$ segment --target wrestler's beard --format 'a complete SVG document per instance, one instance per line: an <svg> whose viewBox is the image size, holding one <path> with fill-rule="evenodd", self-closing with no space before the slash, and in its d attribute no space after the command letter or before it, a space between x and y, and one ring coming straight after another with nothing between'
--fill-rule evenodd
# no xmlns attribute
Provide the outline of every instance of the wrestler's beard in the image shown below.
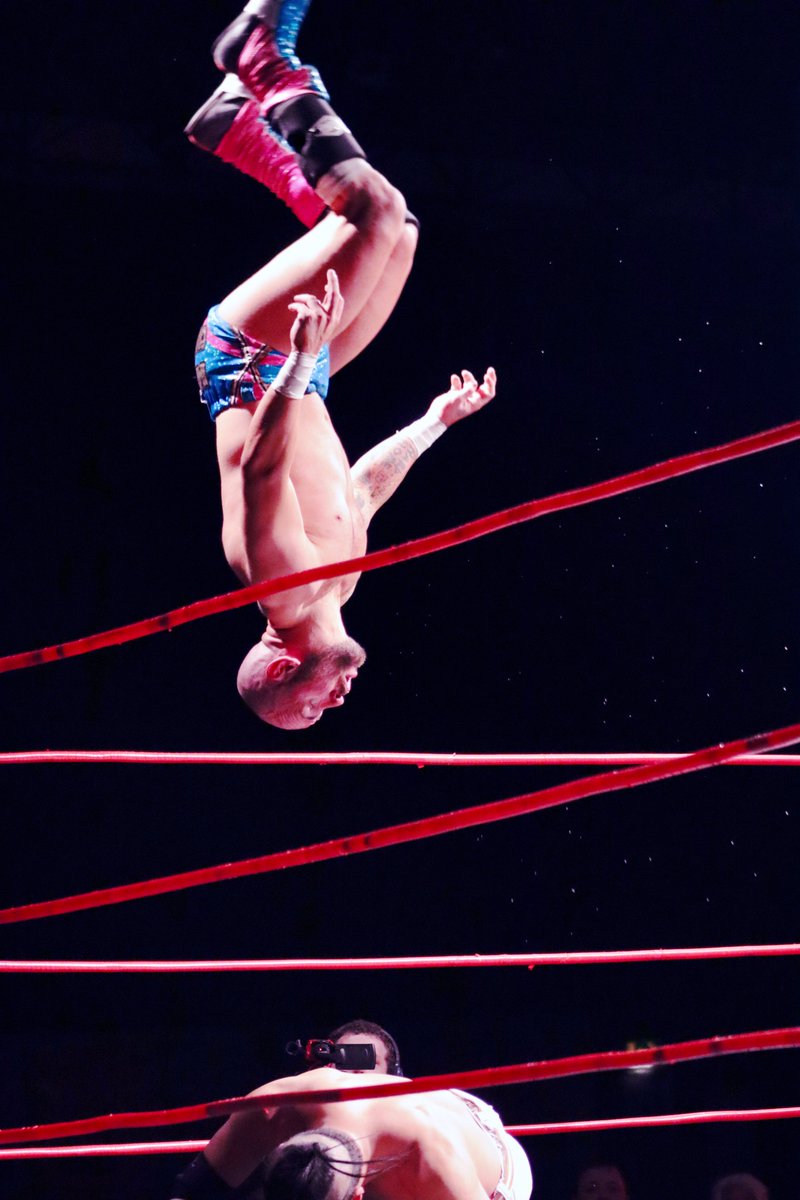
<svg viewBox="0 0 800 1200"><path fill-rule="evenodd" d="M360 668L367 657L364 650L353 638L347 637L338 642L330 645L320 652L309 654L303 661L291 678L291 683L293 687L315 677L338 673L351 667Z"/></svg>

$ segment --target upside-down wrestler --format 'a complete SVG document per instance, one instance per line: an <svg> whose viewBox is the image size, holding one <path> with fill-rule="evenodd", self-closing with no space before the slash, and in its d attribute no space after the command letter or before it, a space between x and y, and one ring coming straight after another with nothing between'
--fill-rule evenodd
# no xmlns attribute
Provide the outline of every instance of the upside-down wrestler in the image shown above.
<svg viewBox="0 0 800 1200"><path fill-rule="evenodd" d="M295 40L310 0L252 0L215 42L214 59L227 77L186 127L191 140L266 184L290 206L309 230L211 310L198 338L196 366L202 398L215 422L223 511L222 541L227 560L242 582L251 584L363 554L370 518L393 493L416 459L449 426L481 408L495 395L496 377L491 367L480 382L467 370L450 376L450 390L434 399L423 416L372 449L351 467L325 407L329 379L371 342L394 308L412 266L418 230L401 193L368 163L362 149L331 107L318 73L295 57ZM357 584L357 573L284 591L263 603L266 629L240 665L237 684L242 698L261 719L284 729L303 729L318 721L325 709L342 705L366 653L346 632L340 611Z"/></svg>

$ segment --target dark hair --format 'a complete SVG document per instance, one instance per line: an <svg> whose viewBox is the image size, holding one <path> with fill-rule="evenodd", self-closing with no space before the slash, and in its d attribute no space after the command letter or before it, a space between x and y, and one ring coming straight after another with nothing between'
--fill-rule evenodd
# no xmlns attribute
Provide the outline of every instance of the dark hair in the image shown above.
<svg viewBox="0 0 800 1200"><path fill-rule="evenodd" d="M344 1196L350 1196L361 1174L361 1155L356 1141L341 1131L322 1128L312 1132L335 1140L342 1146L342 1155L338 1157L336 1149L309 1136L298 1140L292 1139L278 1147L266 1166L264 1174L264 1193L266 1200L326 1200L334 1183L334 1173L348 1177L351 1183Z"/></svg>
<svg viewBox="0 0 800 1200"><path fill-rule="evenodd" d="M393 1037L381 1026L373 1022L362 1019L354 1019L338 1027L328 1035L327 1040L336 1043L342 1036L362 1034L373 1037L384 1046L387 1056L387 1073L394 1075L403 1075L399 1057L399 1048Z"/></svg>
<svg viewBox="0 0 800 1200"><path fill-rule="evenodd" d="M583 1176L590 1171L596 1170L615 1171L620 1178L627 1194L629 1190L629 1184L626 1173L620 1165L611 1158L603 1157L594 1157L584 1164L579 1171L576 1177L573 1194L577 1194L577 1189Z"/></svg>

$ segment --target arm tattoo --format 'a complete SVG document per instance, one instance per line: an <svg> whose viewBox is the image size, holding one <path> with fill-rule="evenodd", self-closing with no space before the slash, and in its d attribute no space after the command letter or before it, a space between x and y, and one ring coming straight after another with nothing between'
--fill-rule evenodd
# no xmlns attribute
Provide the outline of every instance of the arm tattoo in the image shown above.
<svg viewBox="0 0 800 1200"><path fill-rule="evenodd" d="M397 443L393 444L394 439L390 439L388 443L376 457L375 461L368 464L365 473L364 480L368 490L370 501L375 507L379 507L394 491L405 476L417 457L417 453L410 439L404 438Z"/></svg>
<svg viewBox="0 0 800 1200"><path fill-rule="evenodd" d="M377 445L360 458L351 470L357 502L367 522L395 491L418 456L417 450L412 440L402 430Z"/></svg>

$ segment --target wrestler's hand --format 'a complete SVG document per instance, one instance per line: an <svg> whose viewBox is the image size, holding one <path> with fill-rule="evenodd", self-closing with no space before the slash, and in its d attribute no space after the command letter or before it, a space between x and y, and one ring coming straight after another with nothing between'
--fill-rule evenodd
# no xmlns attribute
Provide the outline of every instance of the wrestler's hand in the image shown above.
<svg viewBox="0 0 800 1200"><path fill-rule="evenodd" d="M323 300L309 294L298 294L293 297L293 302L287 307L296 314L290 334L292 349L317 356L325 344L330 342L335 336L341 320L344 303L339 286L338 276L332 268L327 273L327 281Z"/></svg>
<svg viewBox="0 0 800 1200"><path fill-rule="evenodd" d="M451 375L451 386L448 392L434 399L428 410L430 414L436 417L445 425L449 426L481 409L495 396L497 379L495 369L489 366L481 383L467 370L463 370L461 375L455 374Z"/></svg>

